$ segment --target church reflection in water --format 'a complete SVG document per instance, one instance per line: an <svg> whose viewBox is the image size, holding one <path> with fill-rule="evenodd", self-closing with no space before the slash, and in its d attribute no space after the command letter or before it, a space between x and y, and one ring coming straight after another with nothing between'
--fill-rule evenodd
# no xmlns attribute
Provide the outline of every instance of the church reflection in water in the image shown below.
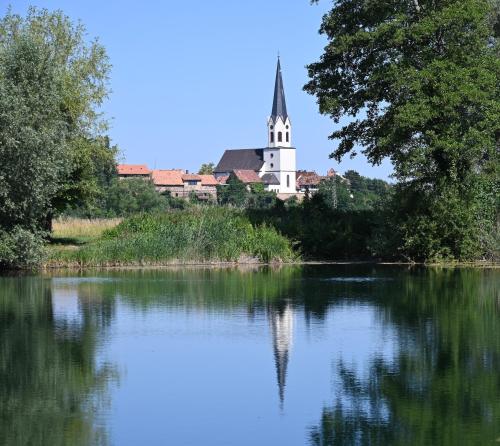
<svg viewBox="0 0 500 446"><path fill-rule="evenodd" d="M271 331L274 354L280 403L281 408L283 408L284 402L286 384L287 370L290 352L293 341L294 316L293 309L288 301L283 306L275 307L270 306L268 309L268 318Z"/></svg>

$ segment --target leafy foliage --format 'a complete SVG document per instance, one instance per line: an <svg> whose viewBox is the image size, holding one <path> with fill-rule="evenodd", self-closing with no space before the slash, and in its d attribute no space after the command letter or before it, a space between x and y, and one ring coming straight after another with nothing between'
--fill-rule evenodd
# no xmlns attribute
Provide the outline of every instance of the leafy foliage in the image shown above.
<svg viewBox="0 0 500 446"><path fill-rule="evenodd" d="M254 184L249 187L242 182L237 178L231 175L225 185L217 185L217 200L220 205L230 205L243 208L271 208L276 202L276 194L273 192L265 191L263 185L258 183Z"/></svg>
<svg viewBox="0 0 500 446"><path fill-rule="evenodd" d="M137 179L131 178L123 180L114 179L109 187L105 190L101 205L101 211L107 216L127 216L143 212L153 212L167 209L169 204L169 197L159 194L152 183L143 179Z"/></svg>
<svg viewBox="0 0 500 446"><path fill-rule="evenodd" d="M25 229L19 226L16 226L8 231L0 230L0 267L12 269L22 268L26 269L37 267L44 257L45 250L42 235Z"/></svg>
<svg viewBox="0 0 500 446"><path fill-rule="evenodd" d="M498 191L498 167L500 123L500 95L497 17L488 0L449 0L437 3L429 0L419 0L404 2L367 2L363 0L338 0L324 19L320 30L330 40L320 61L309 65L310 82L304 87L308 92L317 96L321 113L328 114L338 124L343 116L354 116L353 121L332 133L331 138L341 141L331 156L339 160L346 154L355 155L358 144L371 162L378 163L389 157L394 166L394 176L399 181L402 201L397 223L400 239L399 248L414 259L425 259L429 256L448 256L461 259L468 259L485 255L492 247L487 243L495 229L496 203L492 198ZM454 202L443 215L443 200ZM412 208L404 205L410 197L417 200ZM426 239L435 246L429 251Z"/></svg>
<svg viewBox="0 0 500 446"><path fill-rule="evenodd" d="M9 12L0 21L0 227L9 232L18 226L39 235L41 229L48 229L53 214L69 206L79 205L98 196L101 181L112 176L117 147L111 147L108 139L102 135L107 126L97 109L108 94L107 79L110 66L104 48L95 41L88 44L83 26L74 24L60 11L52 12L31 8L25 18Z"/></svg>
<svg viewBox="0 0 500 446"><path fill-rule="evenodd" d="M198 172L198 174L203 175L203 174L210 175L214 173L214 167L215 167L214 163L210 162L211 163L203 163L200 168Z"/></svg>

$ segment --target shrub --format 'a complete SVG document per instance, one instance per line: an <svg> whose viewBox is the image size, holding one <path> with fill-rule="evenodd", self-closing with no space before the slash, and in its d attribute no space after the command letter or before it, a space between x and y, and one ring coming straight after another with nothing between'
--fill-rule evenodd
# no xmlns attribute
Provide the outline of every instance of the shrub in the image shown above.
<svg viewBox="0 0 500 446"><path fill-rule="evenodd" d="M8 232L0 229L0 268L17 269L22 269L33 268L37 266L42 262L44 255L44 242L42 234L29 231L17 226Z"/></svg>

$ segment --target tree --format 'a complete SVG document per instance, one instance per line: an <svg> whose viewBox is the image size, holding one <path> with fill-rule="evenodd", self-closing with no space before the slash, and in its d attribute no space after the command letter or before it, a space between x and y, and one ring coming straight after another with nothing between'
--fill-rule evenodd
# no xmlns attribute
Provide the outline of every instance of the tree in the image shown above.
<svg viewBox="0 0 500 446"><path fill-rule="evenodd" d="M111 146L104 136L106 124L97 109L108 93L107 80L110 66L104 48L95 41L87 45L84 26L74 24L59 11L51 13L31 7L25 19L9 11L0 21L0 242L0 251L21 253L23 249L27 252L40 245L36 239L42 230L49 228L52 215L63 208L95 197L99 192L98 183L104 171L108 171L114 163L116 148ZM6 259L0 257L0 264L13 265L12 258ZM13 232L21 236L15 239L8 239ZM28 236L25 231L35 234L35 239Z"/></svg>
<svg viewBox="0 0 500 446"><path fill-rule="evenodd" d="M0 188L2 192L0 204L0 223L4 228L18 224L28 228L40 228L47 217L67 203L90 196L94 193L97 178L95 166L105 159L109 166L117 150L109 146L102 135L107 127L97 108L108 94L107 81L110 66L104 49L96 40L87 45L84 27L80 24L75 25L61 11L53 12L31 8L25 18L8 12L0 22L0 89L1 93L0 140Z"/></svg>
<svg viewBox="0 0 500 446"><path fill-rule="evenodd" d="M104 196L100 204L100 212L105 216L127 216L142 212L152 212L164 210L168 208L168 198L158 193L155 188L152 182L139 178L132 178L123 180L117 179L113 180L110 186L106 188Z"/></svg>
<svg viewBox="0 0 500 446"><path fill-rule="evenodd" d="M355 155L360 144L363 152L374 165L389 157L394 166L394 176L399 181L397 197L401 206L399 223L400 248L414 258L430 258L444 255L464 259L484 255L488 250L487 241L494 230L496 215L495 189L498 185L500 119L499 84L500 68L497 15L488 0L467 0L384 2L357 0L338 0L324 18L320 32L327 35L329 42L320 61L308 66L310 80L304 89L318 98L320 112L328 115L338 124L343 116L351 116L355 119L332 133L331 138L341 141L331 156L339 161L346 154ZM435 240L432 249L424 248L426 238ZM443 203L454 202L443 215Z"/></svg>
<svg viewBox="0 0 500 446"><path fill-rule="evenodd" d="M210 162L211 163L203 163L200 168L198 172L198 174L202 175L203 174L208 175L212 175L214 172L214 163Z"/></svg>
<svg viewBox="0 0 500 446"><path fill-rule="evenodd" d="M117 181L116 158L118 151L117 145L111 146L109 137L105 136L92 139L81 139L75 143L76 149L71 151L73 170L66 176L61 188L52 201L53 209L55 213L67 212L72 209L85 213L91 216L109 193L109 188Z"/></svg>
<svg viewBox="0 0 500 446"><path fill-rule="evenodd" d="M217 185L217 195L218 203L224 205L231 205L240 207L244 207L247 202L249 193L247 189L246 185L237 178L232 175L228 178L226 185Z"/></svg>

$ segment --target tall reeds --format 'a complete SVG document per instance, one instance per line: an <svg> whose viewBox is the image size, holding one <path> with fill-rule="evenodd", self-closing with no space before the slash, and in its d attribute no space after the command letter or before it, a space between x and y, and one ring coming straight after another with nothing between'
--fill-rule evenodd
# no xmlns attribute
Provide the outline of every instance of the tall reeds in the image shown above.
<svg viewBox="0 0 500 446"><path fill-rule="evenodd" d="M100 238L76 250L55 252L51 263L68 263L84 266L131 265L159 265L172 263L249 262L291 262L297 257L292 248L291 242L271 227L264 225L253 226L242 212L234 209L220 208L201 208L158 214L143 214L126 219L116 226L103 232Z"/></svg>
<svg viewBox="0 0 500 446"><path fill-rule="evenodd" d="M61 218L53 220L53 230L52 234L53 238L58 239L64 238L65 239L88 240L97 238L101 236L103 232L114 227L119 224L122 220L121 218L103 219L92 219L70 218Z"/></svg>

